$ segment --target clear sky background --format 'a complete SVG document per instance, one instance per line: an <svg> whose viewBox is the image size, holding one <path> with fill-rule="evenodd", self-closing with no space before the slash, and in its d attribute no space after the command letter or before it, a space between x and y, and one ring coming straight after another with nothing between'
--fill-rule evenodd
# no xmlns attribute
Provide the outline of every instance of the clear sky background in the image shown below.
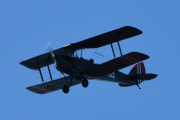
<svg viewBox="0 0 180 120"><path fill-rule="evenodd" d="M141 120L153 120L157 119L168 120L179 120L180 116L180 86L179 71L180 63L179 64L180 56L179 50L180 42L180 0L124 0L93 0L89 1L81 0L0 0L0 51L1 55L0 76L0 120L68 120L72 119L79 120L90 120L95 119L110 120L132 120L136 119ZM145 82L139 86L143 89L140 90L135 86L124 88L119 87L117 83L97 81L89 81L89 88L84 88L80 85L70 88L69 94L63 94L62 90L43 95L32 93L24 88L41 83L39 72L28 69L20 65L19 62L47 52L46 45L51 42L53 49L57 49L69 43L73 43L128 25L135 27L143 31L143 34L120 42L123 54L126 54L133 51L140 52L149 55L150 59L144 61L147 73L154 73L159 74L157 78L153 80ZM94 55L95 62L100 63L113 59L113 55L109 45L103 53L104 57ZM90 59L95 50L90 49L83 54L86 59ZM53 78L63 77L51 66L51 71L55 72ZM133 66L120 70L122 72L128 74ZM46 78L47 72L44 67L43 74ZM101 48L96 51L100 53L105 49ZM116 55L119 56L119 52L116 45Z"/></svg>

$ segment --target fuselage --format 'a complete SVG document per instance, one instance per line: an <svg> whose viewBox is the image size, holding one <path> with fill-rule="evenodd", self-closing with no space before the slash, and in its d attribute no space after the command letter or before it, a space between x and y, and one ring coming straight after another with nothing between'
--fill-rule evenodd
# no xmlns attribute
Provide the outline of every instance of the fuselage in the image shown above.
<svg viewBox="0 0 180 120"><path fill-rule="evenodd" d="M57 63L56 64L56 68L61 72L63 72L69 75L77 78L81 78L82 77L91 80L93 79L100 80L108 81L117 82L121 84L135 84L135 81L129 80L128 81L127 75L118 71L115 71L106 75L105 75L98 77L92 76L85 74L83 74L83 71L90 69L96 66L98 66L99 65L92 60L87 60L83 58L76 57L64 56L56 56Z"/></svg>

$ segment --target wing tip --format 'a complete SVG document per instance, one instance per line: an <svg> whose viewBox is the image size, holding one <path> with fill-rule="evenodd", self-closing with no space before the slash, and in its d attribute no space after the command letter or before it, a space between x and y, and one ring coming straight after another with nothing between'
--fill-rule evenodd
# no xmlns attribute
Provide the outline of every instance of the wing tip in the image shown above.
<svg viewBox="0 0 180 120"><path fill-rule="evenodd" d="M140 57L140 56L144 58L145 59L149 59L150 57L151 56L138 52L132 52L128 54L137 55Z"/></svg>
<svg viewBox="0 0 180 120"><path fill-rule="evenodd" d="M26 89L34 93L39 94L45 94L46 92L41 91L35 88L33 87L35 86L29 86L31 87L27 87Z"/></svg>
<svg viewBox="0 0 180 120"><path fill-rule="evenodd" d="M134 32L136 32L137 35L139 35L143 33L140 29L130 26L124 26L124 28L129 29Z"/></svg>

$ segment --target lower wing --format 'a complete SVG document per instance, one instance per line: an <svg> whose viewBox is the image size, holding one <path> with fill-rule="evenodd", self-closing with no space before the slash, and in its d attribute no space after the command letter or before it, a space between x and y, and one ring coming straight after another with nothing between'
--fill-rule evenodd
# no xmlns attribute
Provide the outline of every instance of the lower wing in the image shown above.
<svg viewBox="0 0 180 120"><path fill-rule="evenodd" d="M149 58L149 56L141 53L136 52L133 52L129 53L121 57L119 57L104 63L94 67L87 70L83 71L83 75L84 74L95 77L99 77L113 72L118 70L129 66L144 60Z"/></svg>
<svg viewBox="0 0 180 120"><path fill-rule="evenodd" d="M51 92L62 89L63 85L67 84L67 81L68 83L71 79L71 78L70 76L66 76L68 77L58 79L48 82L32 86L25 88L35 93L42 94L48 93ZM81 83L81 81L77 81L73 83L72 86L76 85Z"/></svg>

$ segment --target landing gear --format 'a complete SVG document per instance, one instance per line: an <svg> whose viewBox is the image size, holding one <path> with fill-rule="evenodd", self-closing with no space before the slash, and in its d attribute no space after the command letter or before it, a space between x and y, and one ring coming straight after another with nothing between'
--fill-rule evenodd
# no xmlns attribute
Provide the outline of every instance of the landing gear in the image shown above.
<svg viewBox="0 0 180 120"><path fill-rule="evenodd" d="M92 63L94 63L94 60L92 59L88 60Z"/></svg>
<svg viewBox="0 0 180 120"><path fill-rule="evenodd" d="M89 82L88 81L87 79L83 79L82 81L82 85L84 88L88 87Z"/></svg>
<svg viewBox="0 0 180 120"><path fill-rule="evenodd" d="M64 93L68 93L69 91L69 87L67 85L63 85L62 89Z"/></svg>

